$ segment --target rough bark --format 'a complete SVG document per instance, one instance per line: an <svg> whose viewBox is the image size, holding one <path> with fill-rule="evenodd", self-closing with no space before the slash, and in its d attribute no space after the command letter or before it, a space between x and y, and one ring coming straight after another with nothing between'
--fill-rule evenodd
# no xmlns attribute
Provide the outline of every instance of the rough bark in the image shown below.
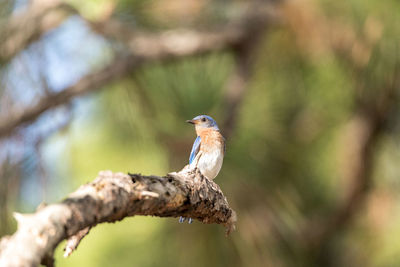
<svg viewBox="0 0 400 267"><path fill-rule="evenodd" d="M0 240L0 266L37 266L41 263L53 264L52 255L55 248L63 240L69 238L67 249L75 249L79 242L87 233L89 229L99 223L119 221L128 216L141 215L148 215L162 217L176 217L181 216L190 217L204 223L215 223L225 225L228 234L233 230L236 219L235 213L229 206L225 197L217 184L201 175L197 170L186 172L172 173L163 177L134 174L113 173L109 171L102 171L93 182L83 185L77 190L60 203L46 206L41 208L34 214L24 215L16 213L15 217L18 222L18 229L14 235ZM70 241L72 245L68 248Z"/></svg>

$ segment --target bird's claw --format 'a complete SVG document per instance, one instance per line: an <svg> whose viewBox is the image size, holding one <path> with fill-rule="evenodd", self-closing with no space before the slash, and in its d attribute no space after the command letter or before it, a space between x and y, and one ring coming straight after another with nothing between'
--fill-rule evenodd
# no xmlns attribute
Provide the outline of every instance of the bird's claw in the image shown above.
<svg viewBox="0 0 400 267"><path fill-rule="evenodd" d="M180 216L179 221L179 223L183 223L187 218L188 220L188 224L192 224L193 220L192 218L188 218Z"/></svg>

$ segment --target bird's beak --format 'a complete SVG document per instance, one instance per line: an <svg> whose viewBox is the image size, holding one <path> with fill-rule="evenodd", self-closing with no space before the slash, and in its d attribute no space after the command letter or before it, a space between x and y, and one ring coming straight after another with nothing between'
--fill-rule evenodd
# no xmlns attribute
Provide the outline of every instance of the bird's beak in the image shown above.
<svg viewBox="0 0 400 267"><path fill-rule="evenodd" d="M195 124L195 121L193 120L186 120L187 123Z"/></svg>

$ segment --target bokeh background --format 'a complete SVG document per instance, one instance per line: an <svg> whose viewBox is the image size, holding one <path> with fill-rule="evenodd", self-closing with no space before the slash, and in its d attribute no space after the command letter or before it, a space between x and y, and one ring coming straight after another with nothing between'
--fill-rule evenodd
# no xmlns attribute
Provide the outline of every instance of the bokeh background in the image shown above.
<svg viewBox="0 0 400 267"><path fill-rule="evenodd" d="M400 2L396 0L377 1L283 0L258 1L192 0L53 0L7 0L0 3L0 236L12 234L17 227L11 212L33 212L41 202L51 203L61 200L80 185L94 179L100 170L106 170L161 175L182 168L186 163L195 136L193 127L183 122L200 114L208 114L215 118L227 140L227 150L223 167L216 180L238 215L237 231L226 237L220 225L180 224L173 218L132 217L114 224L97 225L68 259L62 257L63 243L56 249L56 265L61 266L391 266L400 266L400 22L399 18Z"/></svg>

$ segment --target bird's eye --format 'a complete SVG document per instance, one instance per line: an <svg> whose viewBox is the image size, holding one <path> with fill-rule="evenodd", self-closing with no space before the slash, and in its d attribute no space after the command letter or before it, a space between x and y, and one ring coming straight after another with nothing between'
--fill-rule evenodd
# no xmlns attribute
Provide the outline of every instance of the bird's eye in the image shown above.
<svg viewBox="0 0 400 267"><path fill-rule="evenodd" d="M201 121L204 122L206 121L206 118L202 118Z"/></svg>

